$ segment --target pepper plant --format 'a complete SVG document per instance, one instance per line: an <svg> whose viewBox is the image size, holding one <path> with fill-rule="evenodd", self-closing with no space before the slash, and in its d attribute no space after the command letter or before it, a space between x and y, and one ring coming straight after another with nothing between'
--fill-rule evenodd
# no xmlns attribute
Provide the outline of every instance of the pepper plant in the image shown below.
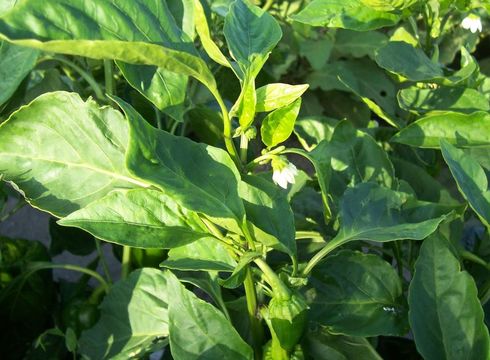
<svg viewBox="0 0 490 360"><path fill-rule="evenodd" d="M89 359L141 359L163 348L167 359L389 359L388 343L409 343L408 351L428 359L490 359L488 322L490 291L490 201L488 186L490 136L489 79L472 53L486 32L487 2L464 0L355 0L269 1L257 5L245 0L223 1L179 0L7 0L0 7L1 67L0 103L4 120L0 126L0 173L3 180L19 191L30 205L54 216L60 226L78 228L121 249L122 275L117 283L91 269L63 266L95 277L101 285L91 291L91 310L101 299L99 320L83 324L68 322L62 332L56 321L49 333L62 336L73 355ZM23 277L60 265L36 257ZM153 256L151 261L133 262L140 255Z"/></svg>

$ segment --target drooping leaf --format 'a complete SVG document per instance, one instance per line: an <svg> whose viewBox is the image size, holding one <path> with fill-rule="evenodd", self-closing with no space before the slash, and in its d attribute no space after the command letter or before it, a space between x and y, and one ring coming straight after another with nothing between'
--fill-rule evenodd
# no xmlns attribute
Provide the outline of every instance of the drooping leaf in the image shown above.
<svg viewBox="0 0 490 360"><path fill-rule="evenodd" d="M171 293L168 289L166 277L162 271L150 268L143 268L131 273L127 279L119 281L112 287L110 292L104 299L100 308L101 316L96 325L83 333L79 341L80 352L90 359L126 359L143 355L148 352L163 348L168 340L163 339L169 335L168 305L168 298Z"/></svg>
<svg viewBox="0 0 490 360"><path fill-rule="evenodd" d="M490 225L490 191L488 187L488 181L486 173L479 163L471 156L464 153L464 151L453 146L447 141L441 140L441 149L444 159L448 165L460 191L467 200L473 210L475 211L485 224Z"/></svg>
<svg viewBox="0 0 490 360"><path fill-rule="evenodd" d="M240 189L240 195L243 200L247 215L247 219L252 226L252 231L258 241L265 245L286 253L292 257L296 257L296 245L295 238L294 217L285 193L281 189L270 182L257 176L244 176Z"/></svg>
<svg viewBox="0 0 490 360"><path fill-rule="evenodd" d="M427 359L433 359L442 358L450 360L463 359L488 359L490 352L490 339L488 331L484 323L484 315L478 296L477 288L471 276L465 271L461 271L460 263L451 250L449 243L443 236L434 234L423 242L415 267L415 272L409 288L409 318L418 351Z"/></svg>
<svg viewBox="0 0 490 360"><path fill-rule="evenodd" d="M34 68L39 52L35 50L10 44L4 41L0 41L0 106L6 102L13 94L22 81L30 71Z"/></svg>
<svg viewBox="0 0 490 360"><path fill-rule="evenodd" d="M309 85L293 85L278 83L272 83L259 88L256 91L256 100L257 98L256 109L257 112L269 112L289 105L297 99L307 90Z"/></svg>
<svg viewBox="0 0 490 360"><path fill-rule="evenodd" d="M185 271L221 271L232 272L237 263L229 253L226 247L216 239L210 237L206 237L195 241L189 244L171 249L168 254L168 259L163 262L161 266L169 269Z"/></svg>
<svg viewBox="0 0 490 360"><path fill-rule="evenodd" d="M128 125L121 113L109 107L99 108L92 99L85 102L78 95L64 92L54 92L41 96L25 107L12 114L8 121L0 125L0 174L4 174L4 180L10 181L22 191L28 201L34 206L58 216L64 216L102 197L115 188L149 187L148 184L131 176L124 166L124 156L128 142Z"/></svg>
<svg viewBox="0 0 490 360"><path fill-rule="evenodd" d="M466 114L453 112L447 112L440 114L427 115L406 127L396 134L392 139L393 141L413 146L425 148L439 148L441 139L449 142L455 145L467 147L476 146L486 146L490 145L490 115L486 112L481 111L470 114Z"/></svg>
<svg viewBox="0 0 490 360"><path fill-rule="evenodd" d="M124 111L130 123L130 140L126 157L126 164L129 170L133 175L150 183L171 195L173 199L187 209L204 214L221 225L235 231L241 227L245 213L243 204L238 194L238 187L239 175L234 163L224 150L193 142L189 139L175 136L155 128L150 125L128 104L119 99L115 99Z"/></svg>
<svg viewBox="0 0 490 360"><path fill-rule="evenodd" d="M376 255L344 250L328 258L313 270L310 279L306 297L310 307L311 320L327 327L333 332L346 335L367 337L382 335L404 335L408 330L407 309L403 301L402 283L395 269L388 263Z"/></svg>
<svg viewBox="0 0 490 360"><path fill-rule="evenodd" d="M164 192L148 189L137 189L133 190L116 190L62 219L58 223L65 226L78 227L101 239L119 244L140 248L171 248L178 247L208 236L204 227L197 214L184 208L173 198Z"/></svg>
<svg viewBox="0 0 490 360"><path fill-rule="evenodd" d="M310 3L301 11L297 14L290 17L295 21L314 26L322 26L347 29L359 31L366 31L394 25L400 20L400 16L395 14L381 11L377 11L365 6L360 0L315 0Z"/></svg>
<svg viewBox="0 0 490 360"><path fill-rule="evenodd" d="M209 360L222 359L253 360L253 351L241 338L237 332L223 314L210 304L198 298L191 292L181 285L176 277L171 272L166 272L168 290L172 295L169 299L169 321L170 343L172 355L176 360L210 359Z"/></svg>
<svg viewBox="0 0 490 360"><path fill-rule="evenodd" d="M470 88L448 87L442 87L435 89L422 89L415 87L409 87L398 92L398 99L400 106L406 110L420 114L423 114L434 111L449 111L470 114L477 111L490 111L490 106L487 99L478 91Z"/></svg>
<svg viewBox="0 0 490 360"><path fill-rule="evenodd" d="M300 110L301 104L301 99L297 99L296 101L286 106L273 111L264 118L261 128L261 138L264 144L269 147L273 147L287 140L293 131L295 122Z"/></svg>
<svg viewBox="0 0 490 360"><path fill-rule="evenodd" d="M180 74L194 77L208 87L212 92L216 92L216 84L213 76L204 62L190 43L175 42L175 24L168 21L169 12L165 10L165 2L158 2L150 0L126 0L122 1L90 0L55 0L41 3L35 0L25 0L0 19L0 37L17 44L52 52L83 56L99 59L113 59L132 64L153 65Z"/></svg>

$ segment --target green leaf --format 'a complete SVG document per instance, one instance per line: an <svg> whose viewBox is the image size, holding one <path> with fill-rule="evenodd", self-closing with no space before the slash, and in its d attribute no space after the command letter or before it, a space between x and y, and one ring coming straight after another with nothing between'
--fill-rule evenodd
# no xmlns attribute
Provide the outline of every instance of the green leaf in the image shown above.
<svg viewBox="0 0 490 360"><path fill-rule="evenodd" d="M361 360L383 360L374 349L368 340L364 338L340 335L336 335L329 333L327 329L323 328L307 334L304 341L304 346L307 352L314 360L348 360L352 359Z"/></svg>
<svg viewBox="0 0 490 360"><path fill-rule="evenodd" d="M472 156L465 154L464 151L453 146L447 141L441 140L441 148L442 154L457 184L458 188L473 209L487 226L490 226L490 191L488 188L488 181L487 176L484 170L476 160Z"/></svg>
<svg viewBox="0 0 490 360"><path fill-rule="evenodd" d="M81 353L90 359L127 359L133 357L139 357L152 350L156 350L163 347L167 343L163 338L169 335L168 305L167 296L172 293L168 291L166 275L158 269L143 268L130 274L127 279L119 281L112 287L110 292L104 299L100 308L102 316L94 327L82 333L79 343Z"/></svg>
<svg viewBox="0 0 490 360"><path fill-rule="evenodd" d="M210 58L219 64L227 67L231 67L231 66L228 60L218 47L213 41L211 37L210 30L208 26L208 22L206 16L201 0L194 0L195 14L195 24L196 30L199 36L204 49Z"/></svg>
<svg viewBox="0 0 490 360"><path fill-rule="evenodd" d="M282 37L282 32L279 25L272 15L258 7L253 5L247 0L236 0L232 4L226 17L223 32L225 36L231 55L238 63L243 72L251 68L255 61L260 69L270 53ZM257 75L258 71L254 69L253 78Z"/></svg>
<svg viewBox="0 0 490 360"><path fill-rule="evenodd" d="M273 147L287 140L293 131L295 122L300 110L301 104L301 99L299 98L291 104L276 110L268 114L263 120L261 128L261 138L264 144L269 147Z"/></svg>
<svg viewBox="0 0 490 360"><path fill-rule="evenodd" d="M490 111L490 106L488 101L484 95L478 91L470 88L448 87L442 87L435 89L421 89L417 87L409 87L398 92L398 102L403 109L419 114L423 114L434 111L449 111L470 114L477 111Z"/></svg>
<svg viewBox="0 0 490 360"><path fill-rule="evenodd" d="M0 106L6 102L10 98L26 76L35 66L39 51L10 44L4 41L0 41Z"/></svg>
<svg viewBox="0 0 490 360"><path fill-rule="evenodd" d="M205 360L226 359L253 360L253 351L242 339L223 314L210 304L198 298L191 292L181 285L176 277L171 272L165 272L168 290L172 295L169 302L169 318L170 344L172 355L176 360L191 360L196 359Z"/></svg>
<svg viewBox="0 0 490 360"><path fill-rule="evenodd" d="M382 335L394 335L403 336L408 331L407 310L404 301L401 281L395 269L388 263L376 255L345 250L329 257L314 269L309 280L309 287L306 293L306 297L310 307L310 314L312 321L328 327L332 332L347 335L367 337Z"/></svg>
<svg viewBox="0 0 490 360"><path fill-rule="evenodd" d="M387 45L379 49L376 55L376 61L379 66L393 73L398 74L412 81L430 81L444 77L444 73L440 65L430 60L422 50L414 47L406 42L396 41L390 41Z"/></svg>
<svg viewBox="0 0 490 360"><path fill-rule="evenodd" d="M262 254L257 252L246 252L241 256L239 261L237 265L230 276L223 280L219 280L220 285L226 288L232 289L236 288L241 285L244 281L247 273L248 267L246 266L254 260L262 256Z"/></svg>
<svg viewBox="0 0 490 360"><path fill-rule="evenodd" d="M174 270L189 271L221 271L232 272L237 263L229 253L227 248L218 240L210 237L206 237L195 241L189 244L171 249L168 254L168 259L163 262L160 266Z"/></svg>
<svg viewBox="0 0 490 360"><path fill-rule="evenodd" d="M472 359L476 360L487 359L490 353L490 339L488 331L483 321L484 317L482 307L478 298L478 291L473 279L466 271L461 271L460 263L451 250L448 241L440 235L434 235L425 240L421 248L415 267L415 272L409 288L409 318L418 351L427 359Z"/></svg>
<svg viewBox="0 0 490 360"><path fill-rule="evenodd" d="M141 248L171 248L181 246L192 242L198 239L209 236L204 226L200 220L199 215L182 207L172 196L158 190L142 189L134 190L115 190L104 197L69 215L58 222L60 225L80 228L103 240L123 245Z"/></svg>
<svg viewBox="0 0 490 360"><path fill-rule="evenodd" d="M329 141L333 134L335 126L338 124L338 120L326 117L318 116L310 116L312 117L301 118L296 121L294 131L304 149L310 151L318 145L321 141L325 140Z"/></svg>
<svg viewBox="0 0 490 360"><path fill-rule="evenodd" d="M394 25L400 20L400 16L392 13L377 11L365 6L360 0L315 0L310 3L301 11L297 14L290 17L295 21L314 26L322 26L347 29L359 31L366 31Z"/></svg>
<svg viewBox="0 0 490 360"><path fill-rule="evenodd" d="M408 194L395 191L378 185L374 183L361 183L355 187L347 189L340 203L340 230L336 237L327 246L338 246L354 240L366 240L378 242L383 242L407 239L422 240L431 234L437 229L438 225L449 217L450 210L441 214L419 212L425 205L416 201Z"/></svg>
<svg viewBox="0 0 490 360"><path fill-rule="evenodd" d="M238 194L239 173L230 157L224 150L201 144L196 143L184 137L178 137L157 129L148 124L131 106L119 99L115 100L124 111L130 123L130 140L126 157L126 164L130 172L135 176L148 182L171 195L174 200L182 206L192 211L202 213L232 231L239 231L244 220L245 213L243 204Z"/></svg>
<svg viewBox="0 0 490 360"><path fill-rule="evenodd" d="M123 188L148 187L149 185L131 176L125 167L124 158L128 141L128 125L121 113L109 107L99 108L92 99L84 102L79 95L62 92L54 92L41 96L25 107L12 114L10 118L0 126L0 174L4 174L4 180L13 182L23 193L28 201L34 206L60 217L70 213L105 195L115 188Z"/></svg>
<svg viewBox="0 0 490 360"><path fill-rule="evenodd" d="M338 30L335 36L335 43L334 50L343 56L351 56L355 58L361 58L365 56L368 56L373 59L377 50L383 46L388 42L388 37L384 34L382 32L374 31L361 32L348 30Z"/></svg>
<svg viewBox="0 0 490 360"><path fill-rule="evenodd" d="M86 256L92 254L96 248L95 238L90 234L77 228L64 227L57 224L55 218L50 218L49 223L49 230L50 238L49 251L52 256L59 255L65 250L75 255L82 256Z"/></svg>
<svg viewBox="0 0 490 360"><path fill-rule="evenodd" d="M259 88L256 91L256 112L269 112L289 105L299 98L308 89L309 85L306 84L302 85L292 85L280 83L272 83Z"/></svg>
<svg viewBox="0 0 490 360"><path fill-rule="evenodd" d="M110 0L53 0L42 3L36 0L25 0L0 19L0 37L17 44L51 52L90 57L98 59L114 59L131 64L152 65L180 74L194 77L208 87L212 93L216 93L216 84L213 76L206 64L198 55L192 44L184 44L179 40L176 44L175 23L170 23L165 3L148 0L124 0L120 1Z"/></svg>
<svg viewBox="0 0 490 360"><path fill-rule="evenodd" d="M243 200L247 215L247 220L252 226L251 230L257 240L267 246L286 253L292 257L296 257L296 244L295 239L294 216L287 199L287 194L277 186L270 182L257 176L253 176L245 175L240 187L240 195Z"/></svg>
<svg viewBox="0 0 490 360"><path fill-rule="evenodd" d="M470 114L466 114L451 112L429 115L420 119L398 132L390 141L406 144L412 146L426 148L439 148L441 139L449 142L454 145L469 147L474 146L486 146L490 145L490 113L481 111Z"/></svg>

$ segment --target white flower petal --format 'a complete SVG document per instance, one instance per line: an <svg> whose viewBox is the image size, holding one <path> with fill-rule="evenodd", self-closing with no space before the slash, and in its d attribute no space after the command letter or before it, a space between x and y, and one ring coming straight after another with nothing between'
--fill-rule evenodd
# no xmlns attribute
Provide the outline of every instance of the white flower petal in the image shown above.
<svg viewBox="0 0 490 360"><path fill-rule="evenodd" d="M472 21L469 17L467 17L463 19L462 24L461 24L464 29L470 29Z"/></svg>

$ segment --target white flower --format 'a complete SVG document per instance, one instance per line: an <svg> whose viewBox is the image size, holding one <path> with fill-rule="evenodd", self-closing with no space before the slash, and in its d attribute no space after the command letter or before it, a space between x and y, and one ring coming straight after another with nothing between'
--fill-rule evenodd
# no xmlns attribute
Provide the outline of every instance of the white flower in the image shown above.
<svg viewBox="0 0 490 360"><path fill-rule="evenodd" d="M469 30L473 33L476 33L477 31L481 32L482 30L482 24L481 19L477 15L471 14L466 17L462 20L461 26L465 29Z"/></svg>
<svg viewBox="0 0 490 360"><path fill-rule="evenodd" d="M285 158L281 156L277 156L272 159L273 176L272 177L274 183L287 190L288 183L295 184L295 176L299 173L295 165L291 163Z"/></svg>

